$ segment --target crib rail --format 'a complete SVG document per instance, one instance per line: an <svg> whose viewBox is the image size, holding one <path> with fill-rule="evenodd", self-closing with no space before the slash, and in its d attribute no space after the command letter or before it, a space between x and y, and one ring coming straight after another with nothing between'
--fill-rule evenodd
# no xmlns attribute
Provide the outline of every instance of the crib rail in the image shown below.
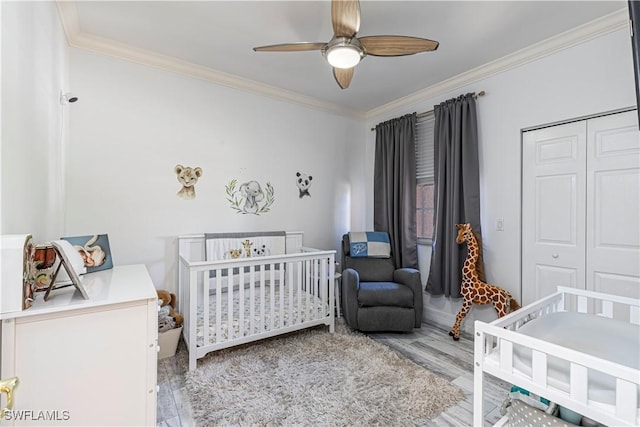
<svg viewBox="0 0 640 427"><path fill-rule="evenodd" d="M521 326L531 320L557 311L571 311L601 316L636 324L640 324L640 300L608 294L565 287L558 287L558 292L541 299L490 323L495 326L516 330Z"/></svg>
<svg viewBox="0 0 640 427"><path fill-rule="evenodd" d="M483 373L487 373L517 385L606 425L637 425L639 417L638 408L638 395L640 388L640 372L635 369L518 333L520 327L533 319L559 311L572 311L597 315L637 324L640 302L634 299L564 287L559 287L557 292L491 323L475 321L474 370L474 425L483 425L482 393ZM588 400L589 371L596 372L615 378L615 405L608 405ZM569 362L569 387L567 392L549 383L549 362L552 357ZM530 376L514 369L514 350L515 346L532 352Z"/></svg>
<svg viewBox="0 0 640 427"><path fill-rule="evenodd" d="M185 314L183 335L190 350L190 369L195 369L196 360L209 352L320 324L328 325L333 333L334 325L334 273L335 251L322 251L303 247L299 253L250 258L209 261L191 261L179 255L179 289L181 309Z"/></svg>

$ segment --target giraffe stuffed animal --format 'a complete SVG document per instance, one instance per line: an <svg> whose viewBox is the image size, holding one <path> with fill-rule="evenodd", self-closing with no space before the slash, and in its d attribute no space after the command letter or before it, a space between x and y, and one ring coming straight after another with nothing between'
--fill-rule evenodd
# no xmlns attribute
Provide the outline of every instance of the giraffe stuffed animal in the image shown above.
<svg viewBox="0 0 640 427"><path fill-rule="evenodd" d="M247 258L251 257L251 247L253 244L254 243L248 240L246 240L240 243L244 247L245 253Z"/></svg>
<svg viewBox="0 0 640 427"><path fill-rule="evenodd" d="M492 303L498 314L498 317L502 317L509 312L519 309L519 305L510 293L499 287L482 282L478 277L476 266L479 254L479 246L470 223L456 225L458 231L456 242L459 244L466 242L468 248L466 257L462 271L462 280L461 293L463 297L463 304L456 317L455 323L449 334L455 341L459 340L460 324L470 309L473 303L480 304L485 304Z"/></svg>

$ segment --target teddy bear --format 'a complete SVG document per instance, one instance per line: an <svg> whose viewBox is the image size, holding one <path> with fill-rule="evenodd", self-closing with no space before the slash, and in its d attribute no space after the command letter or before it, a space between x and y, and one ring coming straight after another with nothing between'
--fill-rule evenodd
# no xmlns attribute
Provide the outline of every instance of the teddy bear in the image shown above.
<svg viewBox="0 0 640 427"><path fill-rule="evenodd" d="M175 307L177 298L175 294L165 290L157 290L158 299L160 307L159 317L158 322L159 330L160 332L182 326L184 320L183 316L175 311Z"/></svg>

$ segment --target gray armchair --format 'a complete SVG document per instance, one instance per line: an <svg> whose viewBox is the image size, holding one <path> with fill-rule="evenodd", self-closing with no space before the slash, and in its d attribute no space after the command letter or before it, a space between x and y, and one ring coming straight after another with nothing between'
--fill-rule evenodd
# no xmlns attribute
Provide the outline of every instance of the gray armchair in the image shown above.
<svg viewBox="0 0 640 427"><path fill-rule="evenodd" d="M422 286L419 271L411 268L402 268L396 269L392 258L384 258L350 257L350 249L349 234L344 234L342 241L342 264L345 268L342 274L342 287L341 291L342 309L347 325L353 329L364 331L410 331L414 328L421 328L423 303Z"/></svg>

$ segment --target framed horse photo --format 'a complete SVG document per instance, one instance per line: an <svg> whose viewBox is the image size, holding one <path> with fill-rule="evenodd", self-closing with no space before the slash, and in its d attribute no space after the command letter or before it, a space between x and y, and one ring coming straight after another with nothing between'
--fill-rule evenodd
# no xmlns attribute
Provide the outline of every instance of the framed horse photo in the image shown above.
<svg viewBox="0 0 640 427"><path fill-rule="evenodd" d="M73 247L79 253L83 260L87 273L113 268L113 264L108 237L107 233L98 235L93 235L69 237L60 238L69 242Z"/></svg>

